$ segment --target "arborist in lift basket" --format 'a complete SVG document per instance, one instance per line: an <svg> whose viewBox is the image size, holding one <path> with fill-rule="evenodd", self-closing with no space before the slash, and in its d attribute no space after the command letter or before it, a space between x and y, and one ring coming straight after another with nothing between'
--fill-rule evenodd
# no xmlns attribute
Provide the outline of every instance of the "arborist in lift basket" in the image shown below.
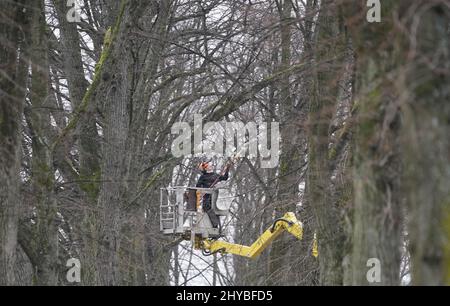
<svg viewBox="0 0 450 306"><path fill-rule="evenodd" d="M212 168L209 162L202 162L199 166L199 168L202 173L195 187L202 188L211 188L215 186L219 182L228 180L229 176L229 171L230 165L228 164L225 168L222 174L215 173ZM219 216L217 216L212 208L211 198L211 194L204 194L203 197L203 204L202 202L203 209L208 215L214 228L218 228L220 221Z"/></svg>

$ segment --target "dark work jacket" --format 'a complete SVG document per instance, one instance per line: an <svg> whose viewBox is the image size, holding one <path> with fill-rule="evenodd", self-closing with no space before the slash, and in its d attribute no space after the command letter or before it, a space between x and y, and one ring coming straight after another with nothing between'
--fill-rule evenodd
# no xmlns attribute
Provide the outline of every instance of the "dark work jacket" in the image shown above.
<svg viewBox="0 0 450 306"><path fill-rule="evenodd" d="M229 174L228 169L224 175L221 175L213 172L209 173L204 171L200 177L197 183L196 187L201 188L210 188L214 182L216 184L220 181L224 181L228 180L229 176ZM203 206L204 210L208 212L211 208L211 195L209 194L204 194L203 199Z"/></svg>
<svg viewBox="0 0 450 306"><path fill-rule="evenodd" d="M196 187L201 188L210 188L211 186L214 182L218 183L220 181L224 181L228 180L229 176L229 172L227 170L226 173L223 175L211 172L212 173L204 172L203 172L198 181Z"/></svg>

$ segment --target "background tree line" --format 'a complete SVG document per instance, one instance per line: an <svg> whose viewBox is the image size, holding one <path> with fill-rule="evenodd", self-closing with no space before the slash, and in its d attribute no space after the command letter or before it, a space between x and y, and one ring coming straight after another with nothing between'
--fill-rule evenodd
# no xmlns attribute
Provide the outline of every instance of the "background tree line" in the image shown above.
<svg viewBox="0 0 450 306"><path fill-rule="evenodd" d="M378 258L381 264L381 285L450 283L450 74L449 0L382 1L380 23L368 23L366 1L298 0L239 1L217 0L87 0L79 1L81 22L71 22L66 0L0 0L0 285L66 285L67 259L79 258L82 265L82 285L184 285L202 281L215 285L366 285L367 259ZM231 202L233 219L228 219L227 239L248 245L277 218L287 211L295 211L305 227L302 242L284 235L255 261L216 254L211 260L191 251L190 246L159 233L159 187L196 184L199 157L173 158L171 126L178 121L192 121L195 113L201 113L205 121L280 122L280 163L276 169L261 169L258 159L243 158L233 166L227 201ZM318 240L319 258L311 257L314 234ZM219 169L225 160L217 158L214 162Z"/></svg>

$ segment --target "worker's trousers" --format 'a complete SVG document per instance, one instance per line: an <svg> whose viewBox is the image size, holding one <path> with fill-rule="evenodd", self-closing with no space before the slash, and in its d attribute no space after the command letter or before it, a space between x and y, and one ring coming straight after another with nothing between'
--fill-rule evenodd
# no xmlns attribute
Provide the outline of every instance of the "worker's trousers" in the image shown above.
<svg viewBox="0 0 450 306"><path fill-rule="evenodd" d="M211 202L211 195L207 194L205 194L203 198L203 210L207 213L214 228L216 228L218 227L220 223L220 219L219 216L217 216L212 207Z"/></svg>

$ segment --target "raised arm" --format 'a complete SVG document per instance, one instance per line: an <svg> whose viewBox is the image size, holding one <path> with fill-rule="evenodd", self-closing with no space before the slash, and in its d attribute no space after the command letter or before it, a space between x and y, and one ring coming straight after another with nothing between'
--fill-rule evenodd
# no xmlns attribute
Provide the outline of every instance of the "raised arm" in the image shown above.
<svg viewBox="0 0 450 306"><path fill-rule="evenodd" d="M228 165L225 170L225 173L224 174L219 176L219 181L224 181L228 180L229 176L229 165Z"/></svg>

